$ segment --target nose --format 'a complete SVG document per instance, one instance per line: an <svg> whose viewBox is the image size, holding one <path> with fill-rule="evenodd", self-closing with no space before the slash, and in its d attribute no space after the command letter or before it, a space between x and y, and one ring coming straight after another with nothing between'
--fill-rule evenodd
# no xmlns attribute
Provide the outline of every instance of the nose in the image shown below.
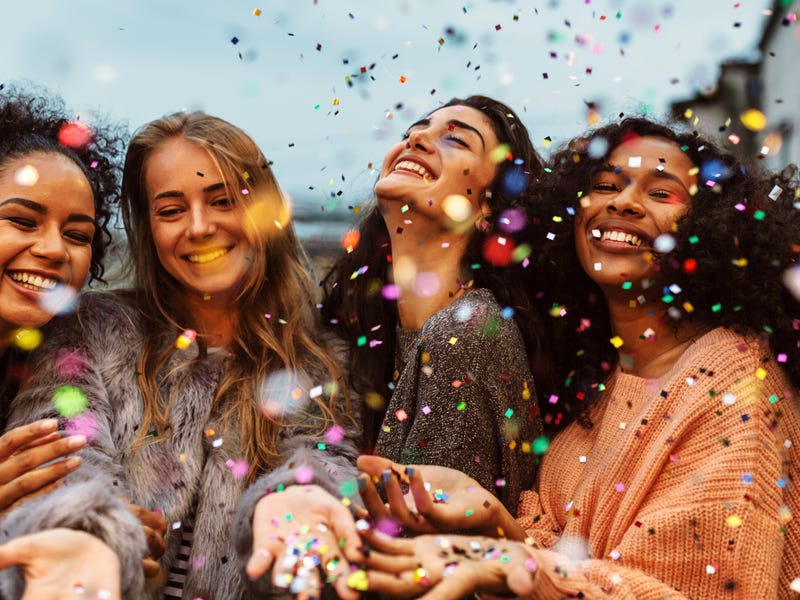
<svg viewBox="0 0 800 600"><path fill-rule="evenodd" d="M53 262L66 262L69 258L69 254L67 245L58 227L50 227L42 230L31 247L31 253L35 256Z"/></svg>
<svg viewBox="0 0 800 600"><path fill-rule="evenodd" d="M191 239L200 239L212 236L216 231L216 224L209 212L207 206L202 205L200 206L195 206L190 209L190 221L186 233L187 237Z"/></svg>
<svg viewBox="0 0 800 600"><path fill-rule="evenodd" d="M429 130L427 129L419 128L410 133L406 141L408 148L413 148L422 152L428 152L433 148L429 138Z"/></svg>
<svg viewBox="0 0 800 600"><path fill-rule="evenodd" d="M639 217L644 215L645 211L638 194L634 186L626 186L623 190L607 199L606 210L611 213L619 214L625 216Z"/></svg>

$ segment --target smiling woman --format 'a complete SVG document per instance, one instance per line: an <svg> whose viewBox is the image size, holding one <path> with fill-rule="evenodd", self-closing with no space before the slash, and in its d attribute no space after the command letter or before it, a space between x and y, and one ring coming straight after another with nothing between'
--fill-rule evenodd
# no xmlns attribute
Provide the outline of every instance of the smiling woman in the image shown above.
<svg viewBox="0 0 800 600"><path fill-rule="evenodd" d="M140 590L135 598L249 598L239 557L249 558L255 528L259 549L268 540L274 552L306 546L305 554L325 557L326 576L332 578L348 569L345 557L357 551L355 528L343 549L333 532L283 533L282 528L312 522L303 502L289 507L296 520L274 523L271 502L290 493L265 496L267 491L304 483L303 493L316 485L338 495L341 479L354 475L353 424L340 370L329 345L320 337L316 310L302 252L288 217L288 208L262 152L245 132L226 121L201 113L177 113L144 125L129 143L123 175L123 219L133 260L135 288L125 292L83 295L74 318L37 355L37 374L15 403L15 418L24 420L53 415L53 393L66 385L84 396L89 409L73 418L90 433L83 466L72 475L74 495L92 482L105 490L88 495L83 517L117 535L117 525L104 518L101 507L110 495L123 495L139 506L155 509L172 525L161 562L162 574L151 579L149 591ZM137 569L145 548L138 545L119 557L124 572ZM311 589L322 585L318 572L305 568L300 582ZM254 574L252 585L269 588L272 579ZM351 516L336 500L330 514ZM311 537L325 541L309 549Z"/></svg>
<svg viewBox="0 0 800 600"><path fill-rule="evenodd" d="M388 149L374 190L376 199L359 225L360 241L354 250L340 257L324 281L323 313L327 323L350 344L351 385L366 397L366 448L398 461L445 465L465 470L494 492L513 510L520 491L533 481L534 461L530 448L540 429L533 374L540 358L538 318L519 283L526 275L531 248L518 242L530 227L528 208L520 196L529 180L535 182L542 173L542 165L521 122L510 108L490 98L475 96L450 101L411 125L402 139Z"/></svg>

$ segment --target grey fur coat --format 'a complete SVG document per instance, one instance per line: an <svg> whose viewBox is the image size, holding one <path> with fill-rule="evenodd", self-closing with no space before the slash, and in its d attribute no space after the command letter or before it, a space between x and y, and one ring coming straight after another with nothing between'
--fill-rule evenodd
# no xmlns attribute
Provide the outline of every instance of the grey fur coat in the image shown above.
<svg viewBox="0 0 800 600"><path fill-rule="evenodd" d="M138 436L143 407L137 381L137 360L142 345L137 313L117 294L90 293L82 295L75 315L52 326L43 347L32 356L34 377L12 402L8 427L57 414L53 402L54 392L65 385L80 389L88 402L88 410L73 418L62 418L63 427L87 434L91 442L81 453L84 461L61 490L38 501L25 504L8 516L3 528L9 536L63 524L95 532L118 552L122 564L124 598L160 598L161 592L144 592L140 562L147 549L138 522L115 497L122 496L150 510L159 509L167 521L166 550L160 565L168 572L180 547L180 523L196 510L189 571L183 597L222 600L252 597L243 570L251 550L251 521L255 504L266 491L294 483L294 470L301 465L311 466L315 483L337 495L342 480L356 476L354 464L357 453L352 434L338 444L327 443L321 451L304 426L283 428L279 445L286 459L284 466L262 475L242 498L247 487L234 465L242 457L238 426L223 431L220 410L211 408L226 356L222 351L187 366L186 361L196 356L196 345L176 352L166 370L178 369L161 389L165 398L177 393L171 409L171 431L148 432L144 440ZM309 389L329 380L322 366L311 365L307 370L310 379L303 388L307 399ZM303 412L300 421L311 426L321 415ZM9 596L17 597L18 587Z"/></svg>

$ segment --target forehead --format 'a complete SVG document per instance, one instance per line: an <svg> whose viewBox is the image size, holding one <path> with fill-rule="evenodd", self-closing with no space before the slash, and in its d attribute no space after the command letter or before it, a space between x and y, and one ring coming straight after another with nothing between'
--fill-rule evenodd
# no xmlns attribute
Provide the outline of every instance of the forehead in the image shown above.
<svg viewBox="0 0 800 600"><path fill-rule="evenodd" d="M635 167L637 163L636 159L640 159L642 164L652 168L660 164L665 168L671 167L670 170L688 174L694 165L687 155L683 152L678 144L665 138L654 136L633 137L621 143L613 150L608 159L609 163L615 166L626 167Z"/></svg>
<svg viewBox="0 0 800 600"><path fill-rule="evenodd" d="M449 106L438 109L426 117L433 123L455 121L461 121L470 125L481 131L484 136L488 133L494 135L494 127L492 122L484 113L477 109L470 107L458 105L454 106Z"/></svg>
<svg viewBox="0 0 800 600"><path fill-rule="evenodd" d="M181 137L172 137L159 144L146 158L143 165L143 173L148 192L154 192L154 188L159 188L165 185L178 183L185 185L195 182L200 186L206 186L221 179L217 166L209 153L205 148L194 142Z"/></svg>
<svg viewBox="0 0 800 600"><path fill-rule="evenodd" d="M0 179L5 184L20 185L21 181L23 187L34 188L36 185L25 185L24 181L32 181L31 177L35 176L36 183L65 178L74 178L78 181L84 181L88 187L89 182L80 166L70 158L58 152L35 152L4 161L0 166ZM20 173L20 169L24 169L30 167L25 173Z"/></svg>

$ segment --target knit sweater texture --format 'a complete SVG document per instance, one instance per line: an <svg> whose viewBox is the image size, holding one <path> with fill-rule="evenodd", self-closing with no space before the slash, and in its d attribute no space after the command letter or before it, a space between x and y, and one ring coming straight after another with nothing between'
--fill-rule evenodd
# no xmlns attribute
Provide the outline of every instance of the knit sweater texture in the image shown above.
<svg viewBox="0 0 800 600"><path fill-rule="evenodd" d="M398 330L397 369L396 386L389 403L376 446L376 453L400 463L440 465L461 470L495 493L510 511L514 512L521 490L530 488L534 474L534 462L529 445L541 432L533 378L529 370L526 352L519 329L511 316L505 315L490 290L479 288L458 297L448 306L429 317L420 330Z"/></svg>
<svg viewBox="0 0 800 600"><path fill-rule="evenodd" d="M800 494L797 489L800 441L798 398L765 344L753 336L744 337L722 327L709 332L692 344L667 374L653 381L616 371L592 413L592 429L573 423L555 437L541 467L539 492L524 492L519 511L519 521L529 533L539 565L537 598L583 597L656 599L791 598L790 584L800 573Z"/></svg>

